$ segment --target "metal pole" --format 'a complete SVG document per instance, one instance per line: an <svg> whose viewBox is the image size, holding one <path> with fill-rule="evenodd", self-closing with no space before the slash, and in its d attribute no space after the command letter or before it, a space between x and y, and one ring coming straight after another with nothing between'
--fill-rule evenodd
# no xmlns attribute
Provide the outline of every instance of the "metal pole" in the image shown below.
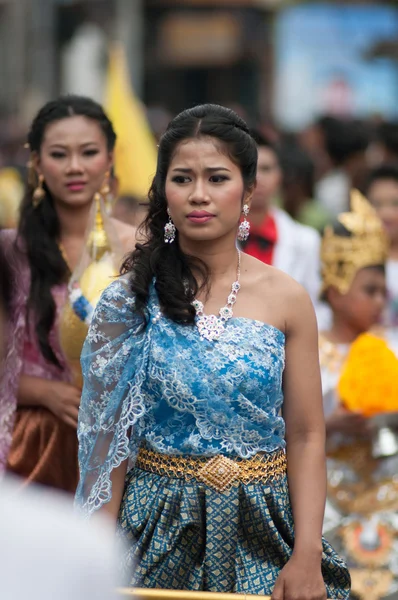
<svg viewBox="0 0 398 600"><path fill-rule="evenodd" d="M244 600L255 599L270 600L270 596L244 594L217 593L198 591L185 591L154 589L133 589L118 590L122 598L133 600Z"/></svg>
<svg viewBox="0 0 398 600"><path fill-rule="evenodd" d="M26 17L25 8L25 0L12 0L2 5L2 10L5 18L1 26L1 47L1 69L3 86L1 86L0 95L2 106L11 114L17 115L21 110L25 84L25 52L26 42L25 21Z"/></svg>
<svg viewBox="0 0 398 600"><path fill-rule="evenodd" d="M144 29L143 0L115 0L116 16L115 39L123 45L127 58L133 86L136 94L141 98L143 93L143 75L144 71L143 58Z"/></svg>
<svg viewBox="0 0 398 600"><path fill-rule="evenodd" d="M27 3L29 8L28 33L29 48L28 61L28 77L30 92L37 103L41 104L54 96L56 88L56 69L55 34L55 4L54 0L31 0Z"/></svg>

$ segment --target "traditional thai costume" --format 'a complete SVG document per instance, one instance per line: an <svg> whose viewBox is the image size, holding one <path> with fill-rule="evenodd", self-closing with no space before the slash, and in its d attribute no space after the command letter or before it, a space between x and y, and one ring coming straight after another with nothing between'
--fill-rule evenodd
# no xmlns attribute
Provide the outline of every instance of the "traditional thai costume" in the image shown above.
<svg viewBox="0 0 398 600"><path fill-rule="evenodd" d="M197 326L178 324L163 316L156 290L156 280L151 284L147 309L147 326L136 310L127 274L109 286L98 303L82 353L84 384L78 430L81 477L76 500L86 513L91 514L112 498L111 474L125 459L128 463L123 497L118 518L118 529L128 546L124 565L129 586L261 594L270 594L281 570L291 556L294 543L294 527L287 482L284 433L282 376L285 358L285 337L283 332L268 324L247 318L234 318L230 313L221 325L216 317L200 317L201 307L197 306ZM347 598L349 594L349 576L344 564L328 543L323 542L322 570L329 598ZM228 315L225 307L219 313Z"/></svg>
<svg viewBox="0 0 398 600"><path fill-rule="evenodd" d="M16 231L2 231L0 239L13 272L13 295L3 371L0 389L0 472L6 468L23 479L25 485L33 482L75 493L78 481L78 447L76 430L66 424L46 408L39 406L17 406L17 394L20 377L24 375L55 381L71 383L81 388L81 376L79 359L91 314L100 293L110 281L110 275L116 275L117 269L108 260L110 254L117 260L121 254L102 201L98 194L90 215L86 248L78 267L70 280L53 287L51 291L56 305L56 315L49 337L50 344L59 362L58 366L46 360L41 353L35 329L35 316L27 311L31 277L28 260L21 240L16 240ZM115 252L110 252L110 244Z"/></svg>
<svg viewBox="0 0 398 600"><path fill-rule="evenodd" d="M56 306L56 317L49 337L52 348L59 362L60 366L51 363L44 358L40 350L36 334L33 315L27 315L27 309L30 286L30 273L28 261L19 241L16 247L16 232L8 229L0 234L0 240L13 273L13 294L9 321L7 328L6 349L0 388L0 471L8 469L23 478L26 483L33 481L72 492L76 489L78 474L76 432L57 418L53 413L42 407L17 406L17 395L20 378L22 374L49 380L71 382L71 373L60 345L58 333L60 316L67 297L67 283L54 286L52 293Z"/></svg>
<svg viewBox="0 0 398 600"><path fill-rule="evenodd" d="M393 353L398 351L398 339L394 332L378 330L373 333L364 333L351 344L338 344L330 342L324 334L320 334L320 357L325 417L327 418L342 404L348 408L369 416L370 435L360 436L354 430L350 436L337 433L329 436L327 443L328 467L328 493L323 534L346 559L352 578L352 589L356 596L365 600L395 598L398 591L398 478L398 421L397 417L398 403L398 361ZM357 193L352 194L352 211L339 216L339 221L352 233L351 237L337 235L331 228L327 229L322 246L323 284L324 290L333 285L343 293L347 292L356 274L361 268L385 264L387 247L381 224L370 205Z"/></svg>

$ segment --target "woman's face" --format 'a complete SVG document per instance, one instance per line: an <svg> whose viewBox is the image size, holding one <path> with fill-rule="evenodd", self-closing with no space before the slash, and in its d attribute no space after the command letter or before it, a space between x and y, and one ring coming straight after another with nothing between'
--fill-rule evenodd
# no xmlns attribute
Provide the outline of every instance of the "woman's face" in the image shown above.
<svg viewBox="0 0 398 600"><path fill-rule="evenodd" d="M381 269L369 267L361 269L357 272L351 285L347 293L343 295L335 290L334 298L331 302L332 308L338 312L344 319L348 323L360 333L367 331L379 323L386 301L386 287L385 274Z"/></svg>
<svg viewBox="0 0 398 600"><path fill-rule="evenodd" d="M277 155L270 147L260 146L258 148L257 175L257 186L253 196L252 208L253 214L258 212L263 213L270 208L281 184L282 174Z"/></svg>
<svg viewBox="0 0 398 600"><path fill-rule="evenodd" d="M185 240L196 241L203 241L214 240L229 236L235 240L238 224L241 216L243 203L250 204L251 192L245 190L240 168L224 153L218 141L207 137L198 139L189 139L179 144L169 166L165 188L167 201L171 217L179 233L180 243Z"/></svg>
<svg viewBox="0 0 398 600"><path fill-rule="evenodd" d="M45 183L55 202L76 207L91 203L95 193L99 191L112 164L112 154L108 151L106 138L99 124L95 120L82 116L71 116L51 123L46 128L40 152L35 161L36 171L44 177Z"/></svg>
<svg viewBox="0 0 398 600"><path fill-rule="evenodd" d="M372 183L368 191L367 196L377 212L379 217L383 223L387 235L390 241L395 244L398 242L398 182L393 179L386 178L377 180Z"/></svg>

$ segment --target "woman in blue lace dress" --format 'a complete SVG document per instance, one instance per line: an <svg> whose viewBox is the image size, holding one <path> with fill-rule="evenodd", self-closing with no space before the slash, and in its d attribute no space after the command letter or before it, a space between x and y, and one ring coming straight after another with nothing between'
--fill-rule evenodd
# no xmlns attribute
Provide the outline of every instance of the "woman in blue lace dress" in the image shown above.
<svg viewBox="0 0 398 600"><path fill-rule="evenodd" d="M206 104L184 111L172 121L160 141L157 171L150 190L150 206L146 222L147 242L137 246L124 265L124 275L107 288L98 303L82 356L84 386L79 422L81 478L76 500L88 514L104 510L112 514L129 548L125 566L130 586L262 594L272 594L272 600L303 600L346 599L349 594L349 575L343 562L321 537L326 485L324 444L325 439L315 317L307 293L288 276L238 251L237 239L246 239L249 227L247 217L256 177L257 148L245 124L232 110Z"/></svg>

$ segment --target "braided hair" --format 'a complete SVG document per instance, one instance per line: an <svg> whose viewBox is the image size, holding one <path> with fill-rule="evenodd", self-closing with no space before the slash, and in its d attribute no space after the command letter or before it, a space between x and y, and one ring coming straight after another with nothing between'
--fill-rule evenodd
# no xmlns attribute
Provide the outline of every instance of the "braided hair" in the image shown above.
<svg viewBox="0 0 398 600"><path fill-rule="evenodd" d="M55 320L56 306L51 291L52 287L66 281L68 276L68 268L57 244L60 233L60 223L50 191L44 184L45 197L36 208L33 204L33 194L36 183L30 180L22 204L17 238L17 248L21 247L18 240L22 240L22 246L27 255L31 278L28 307L34 318L35 328L40 350L45 359L54 364L60 366L49 340L49 335ZM57 121L75 116L82 116L97 121L106 138L109 152L114 148L116 137L111 123L101 106L89 98L79 96L69 95L49 102L42 107L32 122L28 137L28 143L31 152L39 155L47 126Z"/></svg>
<svg viewBox="0 0 398 600"><path fill-rule="evenodd" d="M233 111L227 108L212 104L205 104L188 109L182 112L173 119L160 140L156 173L149 192L149 211L142 227L148 235L145 243L136 245L136 249L128 256L122 267L122 273L132 273L131 282L131 290L135 297L135 308L146 323L146 310L151 282L156 277L156 288L160 304L165 315L176 322L184 324L193 324L196 312L190 303L199 291L197 280L193 273L193 267L199 273L202 282L201 289L209 289L209 272L205 263L183 253L178 243L178 231L175 244L166 244L164 240L164 227L168 220L165 186L169 166L177 147L182 141L193 138L211 137L221 143L229 158L240 167L245 190L249 189L255 184L257 164L257 147L245 122Z"/></svg>

